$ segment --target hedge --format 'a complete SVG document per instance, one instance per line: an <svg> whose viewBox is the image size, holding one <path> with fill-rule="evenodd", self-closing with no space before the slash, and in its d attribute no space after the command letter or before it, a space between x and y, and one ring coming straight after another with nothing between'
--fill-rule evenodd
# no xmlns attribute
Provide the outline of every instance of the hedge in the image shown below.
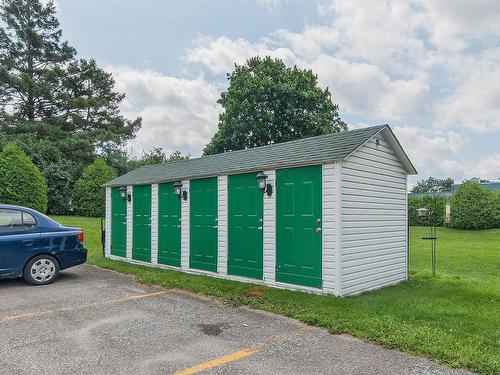
<svg viewBox="0 0 500 375"><path fill-rule="evenodd" d="M416 226L428 226L430 223L437 226L443 226L445 222L445 216L446 204L449 199L445 196L422 195L424 196L412 197L408 197L408 209L409 225ZM429 209L432 213L430 217L417 217L417 209L423 207Z"/></svg>
<svg viewBox="0 0 500 375"><path fill-rule="evenodd" d="M11 143L6 145L0 155L0 203L13 204L32 208L41 212L45 212L47 208L47 184L41 172L27 155L23 151L18 145Z"/></svg>
<svg viewBox="0 0 500 375"><path fill-rule="evenodd" d="M498 227L500 226L498 216L500 201L498 193L482 189L476 181L466 181L453 193L451 200L451 226L460 229L484 229Z"/></svg>

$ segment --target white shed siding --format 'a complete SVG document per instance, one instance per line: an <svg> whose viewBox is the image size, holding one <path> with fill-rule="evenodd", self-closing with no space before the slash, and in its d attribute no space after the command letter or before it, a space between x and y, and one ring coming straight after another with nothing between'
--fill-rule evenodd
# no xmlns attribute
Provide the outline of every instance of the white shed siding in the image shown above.
<svg viewBox="0 0 500 375"><path fill-rule="evenodd" d="M275 170L268 170L263 172L268 176L267 182L273 187L273 193L270 197L266 194L264 194L263 221L263 268L264 282L268 284L274 284L275 280L276 256L276 243L275 238L276 234L275 225L276 222L275 217L276 195Z"/></svg>
<svg viewBox="0 0 500 375"><path fill-rule="evenodd" d="M130 260L132 259L132 247L133 225L133 199L129 203L127 198L126 215L126 258ZM127 194L133 195L133 186L127 186Z"/></svg>
<svg viewBox="0 0 500 375"><path fill-rule="evenodd" d="M227 176L218 176L218 219L217 223L218 227L218 273L222 275L227 275L227 247L228 225L228 205L227 180Z"/></svg>
<svg viewBox="0 0 500 375"><path fill-rule="evenodd" d="M335 278L337 273L335 267L335 248L336 228L335 211L336 197L337 193L335 187L335 170L338 164L332 163L330 164L323 164L322 169L322 253L323 263L322 268L323 290L327 293L336 294L336 287Z"/></svg>
<svg viewBox="0 0 500 375"><path fill-rule="evenodd" d="M158 184L152 184L151 189L151 263L155 265L158 264Z"/></svg>
<svg viewBox="0 0 500 375"><path fill-rule="evenodd" d="M341 295L355 294L366 290L378 288L405 280L407 276L406 252L407 248L407 209L406 204L407 174L390 146L381 135L377 135L343 162L341 188L342 192L341 205L341 215L342 219L340 253L341 267ZM380 143L377 147L376 138Z"/></svg>
<svg viewBox="0 0 500 375"><path fill-rule="evenodd" d="M105 191L105 257L109 257L111 253L111 222L112 218L111 203L111 188L107 187Z"/></svg>
<svg viewBox="0 0 500 375"><path fill-rule="evenodd" d="M187 191L188 195L188 200L181 199L181 269L185 270L189 270L189 235L190 225L189 221L190 211L190 203L189 180L183 180L182 183L182 189Z"/></svg>

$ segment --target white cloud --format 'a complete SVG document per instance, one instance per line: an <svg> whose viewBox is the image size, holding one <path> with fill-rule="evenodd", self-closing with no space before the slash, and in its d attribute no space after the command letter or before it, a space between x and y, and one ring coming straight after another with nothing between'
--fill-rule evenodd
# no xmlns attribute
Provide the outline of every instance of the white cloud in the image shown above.
<svg viewBox="0 0 500 375"><path fill-rule="evenodd" d="M129 145L132 155L140 155L142 151L148 151L155 147L163 147L166 152L177 150L197 156L216 130L218 115L221 109L216 102L219 97L219 91L214 85L209 83L201 76L194 79L186 79L167 76L151 70L138 70L124 66L116 67L110 66L106 69L111 72L116 82L116 89L127 94L121 106L122 113L129 118L140 116L143 118L143 124L136 138Z"/></svg>
<svg viewBox="0 0 500 375"><path fill-rule="evenodd" d="M419 0L418 3L423 9L425 16L424 26L430 34L431 40L437 47L452 50L461 50L465 48L472 42L481 39L495 38L500 36L500 2L496 0L477 0L473 1L465 0Z"/></svg>
<svg viewBox="0 0 500 375"><path fill-rule="evenodd" d="M478 56L463 58L457 58L449 64L450 69L460 78L456 84L452 93L436 105L436 125L440 127L462 127L484 133L500 128L500 48L489 50Z"/></svg>
<svg viewBox="0 0 500 375"><path fill-rule="evenodd" d="M425 57L425 46L418 33L423 21L422 13L416 11L413 2L395 1L375 1L354 0L350 1L332 1L329 6L320 9L323 15L330 15L330 27L339 37L337 56L357 61L361 60L368 63L374 64L382 68L389 68L398 73L412 73L417 67L415 63L421 64Z"/></svg>
<svg viewBox="0 0 500 375"><path fill-rule="evenodd" d="M327 55L319 55L312 61L303 64L311 68L318 74L320 83L333 89L335 99L339 102L342 110L355 114L366 115L372 118L378 118L385 122L397 121L421 115L427 110L427 98L429 91L427 83L423 77L419 77L409 80L391 80L389 76L377 66L365 63L357 63Z"/></svg>
<svg viewBox="0 0 500 375"><path fill-rule="evenodd" d="M464 171L462 166L457 162L453 160L458 158L467 145L469 140L460 134L454 131L449 131L445 132L439 131L433 131L428 129L416 127L395 127L394 131L416 168L422 176L445 176L460 177Z"/></svg>
<svg viewBox="0 0 500 375"><path fill-rule="evenodd" d="M264 40L257 43L253 43L241 38L234 40L224 36L218 38L204 37L198 38L195 42L195 47L186 50L185 59L190 62L197 62L206 65L213 73L218 74L230 72L234 69L234 64L242 64L249 58L256 55L265 56L270 55L270 56L282 59L286 62L292 62L296 59L294 54L289 48L274 48L266 43L270 40Z"/></svg>
<svg viewBox="0 0 500 375"><path fill-rule="evenodd" d="M469 164L465 174L467 178L476 177L484 178L492 180L500 180L500 154L498 153L496 154L490 155L482 159Z"/></svg>
<svg viewBox="0 0 500 375"><path fill-rule="evenodd" d="M483 158L471 161L461 162L454 160L448 160L448 159L441 161L441 169L444 176L452 176L457 182L465 179L469 179L473 177L477 177L482 179L495 180L500 179L500 154L494 154Z"/></svg>

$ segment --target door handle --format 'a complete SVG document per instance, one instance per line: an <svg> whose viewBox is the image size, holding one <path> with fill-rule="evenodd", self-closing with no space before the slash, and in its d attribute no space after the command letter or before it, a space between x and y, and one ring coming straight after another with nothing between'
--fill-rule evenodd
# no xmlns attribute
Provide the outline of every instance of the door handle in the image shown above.
<svg viewBox="0 0 500 375"><path fill-rule="evenodd" d="M213 228L216 229L219 227L216 225L214 225Z"/></svg>
<svg viewBox="0 0 500 375"><path fill-rule="evenodd" d="M322 232L322 228L316 228L316 232L318 233Z"/></svg>
<svg viewBox="0 0 500 375"><path fill-rule="evenodd" d="M177 228L181 228L181 225L177 225Z"/></svg>
<svg viewBox="0 0 500 375"><path fill-rule="evenodd" d="M261 231L263 228L262 226L259 226L257 229Z"/></svg>
<svg viewBox="0 0 500 375"><path fill-rule="evenodd" d="M22 241L24 245L29 246L33 246L35 242L36 241L30 240L24 240Z"/></svg>

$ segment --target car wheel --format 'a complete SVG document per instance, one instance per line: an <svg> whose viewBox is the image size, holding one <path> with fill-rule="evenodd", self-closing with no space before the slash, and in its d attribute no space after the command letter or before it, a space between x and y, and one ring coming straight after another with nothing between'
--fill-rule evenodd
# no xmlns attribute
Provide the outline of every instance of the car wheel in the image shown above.
<svg viewBox="0 0 500 375"><path fill-rule="evenodd" d="M57 260L53 257L49 255L40 255L31 259L26 265L24 269L23 276L24 280L29 284L34 285L44 285L48 284L52 282L58 277L59 273L59 264Z"/></svg>

